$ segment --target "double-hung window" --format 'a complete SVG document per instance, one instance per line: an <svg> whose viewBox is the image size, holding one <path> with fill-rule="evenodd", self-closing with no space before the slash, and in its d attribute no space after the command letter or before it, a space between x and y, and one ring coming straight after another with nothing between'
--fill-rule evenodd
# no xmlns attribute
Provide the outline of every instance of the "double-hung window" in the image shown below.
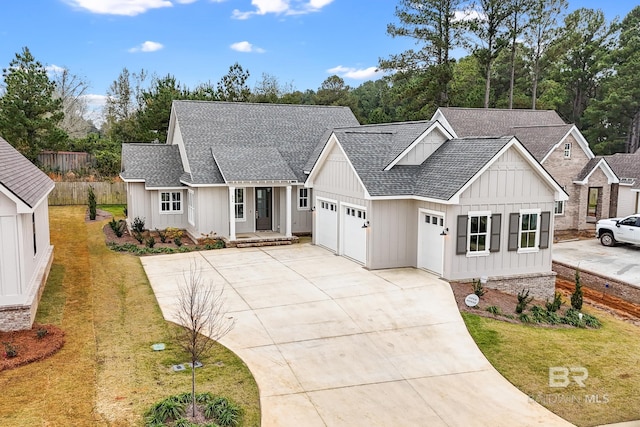
<svg viewBox="0 0 640 427"><path fill-rule="evenodd" d="M175 192L160 192L160 209L161 213L182 213L182 191L177 191Z"/></svg>
<svg viewBox="0 0 640 427"><path fill-rule="evenodd" d="M526 253L537 252L541 249L548 249L550 244L551 222L551 212L547 211L543 212L539 209L523 209L518 212L511 213L509 219L509 229L508 250L520 253Z"/></svg>
<svg viewBox="0 0 640 427"><path fill-rule="evenodd" d="M564 158L568 159L569 158L571 157L571 152L572 144L569 142L568 142L564 144Z"/></svg>
<svg viewBox="0 0 640 427"><path fill-rule="evenodd" d="M298 193L298 210L309 210L309 189L307 188L299 188Z"/></svg>
<svg viewBox="0 0 640 427"><path fill-rule="evenodd" d="M468 214L467 255L488 255L490 247L490 235L491 223L490 225L491 212L485 211L481 212L471 212Z"/></svg>
<svg viewBox="0 0 640 427"><path fill-rule="evenodd" d="M554 214L557 215L564 215L564 211L565 203L564 201L556 201L555 204Z"/></svg>
<svg viewBox="0 0 640 427"><path fill-rule="evenodd" d="M246 220L245 215L245 188L236 188L234 196L235 210L235 216L236 220L242 221Z"/></svg>

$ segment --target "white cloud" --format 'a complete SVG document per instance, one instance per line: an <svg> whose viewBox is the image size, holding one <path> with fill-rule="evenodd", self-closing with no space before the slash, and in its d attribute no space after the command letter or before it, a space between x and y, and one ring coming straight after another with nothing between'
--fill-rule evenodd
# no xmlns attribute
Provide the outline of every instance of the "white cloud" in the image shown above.
<svg viewBox="0 0 640 427"><path fill-rule="evenodd" d="M327 70L328 73L333 74L339 75L341 77L353 79L358 80L366 80L375 78L385 74L376 67L370 67L362 69L358 69L350 67L345 67L340 65L333 68Z"/></svg>
<svg viewBox="0 0 640 427"><path fill-rule="evenodd" d="M83 117L88 120L92 120L93 123L98 127L100 127L104 121L103 111L106 104L107 99L107 95L91 94L81 96L82 100L86 103L87 107L85 113Z"/></svg>
<svg viewBox="0 0 640 427"><path fill-rule="evenodd" d="M63 67L61 67L54 64L53 64L45 66L45 70L50 74L57 74L61 73L66 69Z"/></svg>
<svg viewBox="0 0 640 427"><path fill-rule="evenodd" d="M115 15L134 16L148 11L148 10L167 7L171 7L174 5L168 0L65 0L67 3L76 8L86 10L92 13ZM185 3L185 0L179 0L179 2Z"/></svg>
<svg viewBox="0 0 640 427"><path fill-rule="evenodd" d="M275 14L296 15L305 14L319 11L326 6L332 3L335 0L252 0L251 3L256 9L252 11L242 11L235 9L231 16L236 19L247 19L254 15L265 15L271 13Z"/></svg>
<svg viewBox="0 0 640 427"><path fill-rule="evenodd" d="M254 53L264 53L265 51L264 49L257 47L253 45L247 41L240 41L242 42L237 42L230 45L230 48L234 50L239 52Z"/></svg>
<svg viewBox="0 0 640 427"><path fill-rule="evenodd" d="M462 21L465 22L467 21L486 20L486 15L477 11L473 10L466 10L462 11L455 11L454 16L454 22L458 22Z"/></svg>
<svg viewBox="0 0 640 427"><path fill-rule="evenodd" d="M131 48L128 50L130 53L143 52L152 52L160 50L164 47L161 43L150 41L146 41L141 44L141 45Z"/></svg>

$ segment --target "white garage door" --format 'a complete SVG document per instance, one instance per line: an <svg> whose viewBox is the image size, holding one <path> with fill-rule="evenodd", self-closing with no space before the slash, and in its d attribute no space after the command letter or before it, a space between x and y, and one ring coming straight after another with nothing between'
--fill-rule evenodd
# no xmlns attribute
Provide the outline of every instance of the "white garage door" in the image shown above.
<svg viewBox="0 0 640 427"><path fill-rule="evenodd" d="M337 206L335 202L321 200L317 200L316 207L317 207L316 244L327 248L337 253Z"/></svg>
<svg viewBox="0 0 640 427"><path fill-rule="evenodd" d="M366 220L366 212L364 209L349 207L345 207L343 213L343 255L362 263L366 264L366 237L367 228L362 228Z"/></svg>
<svg viewBox="0 0 640 427"><path fill-rule="evenodd" d="M443 260L444 238L441 234L444 229L444 216L440 214L428 213L421 212L420 215L418 250L418 267L431 271L440 275L443 275Z"/></svg>

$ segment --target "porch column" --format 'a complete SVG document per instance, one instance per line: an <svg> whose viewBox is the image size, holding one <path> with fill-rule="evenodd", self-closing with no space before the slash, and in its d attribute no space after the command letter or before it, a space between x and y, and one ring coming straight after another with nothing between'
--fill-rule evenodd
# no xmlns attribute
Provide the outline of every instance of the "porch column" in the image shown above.
<svg viewBox="0 0 640 427"><path fill-rule="evenodd" d="M286 188L286 203L285 236L288 237L292 237L291 224L292 226L292 217L291 219L292 213L291 192L292 188L289 184Z"/></svg>
<svg viewBox="0 0 640 427"><path fill-rule="evenodd" d="M229 240L232 241L236 240L236 233L235 210L235 187L231 186L229 188Z"/></svg>

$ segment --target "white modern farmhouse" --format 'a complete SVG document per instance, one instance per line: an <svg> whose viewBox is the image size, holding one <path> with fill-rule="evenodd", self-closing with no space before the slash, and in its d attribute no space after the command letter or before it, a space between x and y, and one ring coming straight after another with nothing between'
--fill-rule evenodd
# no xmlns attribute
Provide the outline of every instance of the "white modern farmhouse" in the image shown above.
<svg viewBox="0 0 640 427"><path fill-rule="evenodd" d="M48 208L48 195L54 188L53 181L16 150L5 139L0 138L0 240L1 244L0 249L0 330L7 331L29 329L33 323L41 294L44 288L53 259L53 247L50 243Z"/></svg>
<svg viewBox="0 0 640 427"><path fill-rule="evenodd" d="M213 232L235 242L245 233L257 235L266 231L288 237L295 233L313 233L313 242L372 269L399 267L421 267L449 280L463 281L488 276L489 286L515 292L528 287L535 296L552 296L556 277L550 266L555 202L568 200L566 193L515 136L456 138L438 120L361 126L348 108L295 105L178 101L173 103L167 144L123 144L122 178L127 182L129 219L144 217L147 228L183 227L194 238Z"/></svg>

